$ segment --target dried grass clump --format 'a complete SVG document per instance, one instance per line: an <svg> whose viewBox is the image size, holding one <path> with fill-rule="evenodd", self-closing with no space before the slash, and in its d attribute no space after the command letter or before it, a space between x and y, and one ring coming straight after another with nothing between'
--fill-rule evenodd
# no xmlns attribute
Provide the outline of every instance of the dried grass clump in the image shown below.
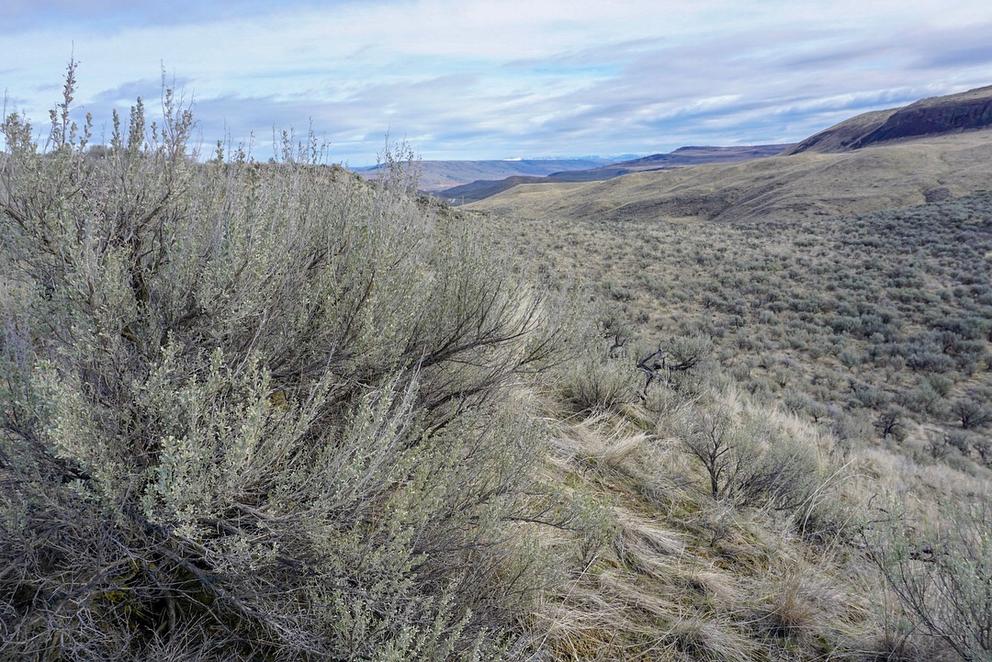
<svg viewBox="0 0 992 662"><path fill-rule="evenodd" d="M635 399L634 381L636 376L633 366L624 361L587 356L583 360L573 363L565 371L560 384L560 394L563 400L568 403L578 412L593 412L619 408Z"/></svg>
<svg viewBox="0 0 992 662"><path fill-rule="evenodd" d="M818 454L827 452L832 441L793 417L762 408L745 396L719 392L722 397L693 395L662 384L651 388L649 401L617 411L606 411L554 428L556 467L572 490L598 495L606 507L611 528L563 586L548 593L537 614L540 625L547 628L546 646L555 659L719 660L822 659L831 655L856 658L877 631L875 621L845 572L845 555L836 539L822 532L816 546L809 546L795 523L815 503L832 503L838 494L837 475L822 473L828 463ZM657 416L656 432L672 428L675 421L703 417L719 409L719 404L731 404L735 422L761 411L765 429L811 446L813 472L800 485L814 487L799 503L768 497L769 491L750 501L713 500L708 490L699 490L696 461L685 453L682 440L644 432L646 423Z"/></svg>

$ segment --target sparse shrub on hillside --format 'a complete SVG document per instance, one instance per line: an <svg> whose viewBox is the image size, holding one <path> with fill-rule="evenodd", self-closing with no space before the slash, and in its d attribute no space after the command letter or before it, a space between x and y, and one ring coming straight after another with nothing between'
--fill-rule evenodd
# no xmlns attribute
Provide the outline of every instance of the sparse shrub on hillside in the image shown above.
<svg viewBox="0 0 992 662"><path fill-rule="evenodd" d="M637 349L638 360L637 367L645 378L641 393L645 398L649 393L653 384L662 383L687 394L697 392L708 377L706 369L713 350L712 340L708 336L698 334L690 336L676 336L660 344L657 348L646 349L642 347Z"/></svg>
<svg viewBox="0 0 992 662"><path fill-rule="evenodd" d="M714 359L756 397L778 400L803 393L830 407L830 418L836 413L869 429L888 406L902 405L919 424L908 431L913 438L930 425L945 428L954 424L944 403L919 389L923 383L941 381L940 398L954 400L964 389L992 387L992 355L989 351L992 329L992 265L986 257L992 249L992 194L988 191L919 206L848 217L805 217L784 212L778 218L744 219L736 223L684 223L659 213L625 212L622 226L604 222L593 212L533 219L522 225L510 217L507 227L528 229L523 240L531 252L565 237L582 249L558 267L567 280L587 275L591 282L624 289L623 313L631 324L633 339L653 343L660 336L704 334L712 338ZM550 251L541 260L557 260L561 255ZM827 425L848 426L848 422L822 421ZM644 261L644 246L650 246L650 260ZM602 298L611 296L601 285Z"/></svg>
<svg viewBox="0 0 992 662"><path fill-rule="evenodd" d="M708 490L712 498L731 502L741 506L754 506L778 508L792 508L801 504L815 487L819 472L816 449L801 442L769 422L762 420L752 412L740 410L735 404L733 396L725 396L708 406L687 410L678 423L676 433L689 454L700 463L708 478Z"/></svg>
<svg viewBox="0 0 992 662"><path fill-rule="evenodd" d="M890 437L897 441L903 441L906 437L908 433L907 424L908 417L906 412L898 407L890 406L881 412L875 420L875 430L880 438L885 439Z"/></svg>
<svg viewBox="0 0 992 662"><path fill-rule="evenodd" d="M804 394L793 391L790 391L784 396L783 401L784 406L790 411L799 416L808 418L816 424L829 416L829 408L821 402L814 398Z"/></svg>
<svg viewBox="0 0 992 662"><path fill-rule="evenodd" d="M887 404L887 398L884 392L879 389L864 383L851 382L850 388L854 402L863 407L871 409L880 408Z"/></svg>
<svg viewBox="0 0 992 662"><path fill-rule="evenodd" d="M950 407L951 413L965 430L981 428L992 422L992 407L982 398L976 394L970 394L953 401Z"/></svg>
<svg viewBox="0 0 992 662"><path fill-rule="evenodd" d="M871 554L908 615L927 634L942 641L965 660L986 660L992 657L992 577L992 498L985 493L974 502L958 504L941 503L939 519L935 523L908 528L902 524L893 524L872 541Z"/></svg>
<svg viewBox="0 0 992 662"><path fill-rule="evenodd" d="M941 418L947 414L947 405L940 393L929 380L924 380L915 388L907 393L905 400L905 406L910 410Z"/></svg>
<svg viewBox="0 0 992 662"><path fill-rule="evenodd" d="M100 159L86 154L87 133L69 120L73 68L63 104L54 114L48 151L37 148L32 128L16 114L2 123L8 152L0 162L0 653L3 659L330 659L430 659L513 655L533 591L545 583L544 566L515 521L559 523L555 502L529 478L545 434L507 387L546 364L558 342L547 304L454 220L434 215L406 196L406 182L365 184L320 163L316 143L285 143L280 164L258 165L241 150L203 165L189 157L190 113L167 91L162 123L149 126L140 102L124 128L115 116L112 142Z"/></svg>
<svg viewBox="0 0 992 662"><path fill-rule="evenodd" d="M938 432L931 432L926 435L927 449L932 458L938 460L945 460L954 451L955 446L952 442L951 435L942 434Z"/></svg>
<svg viewBox="0 0 992 662"><path fill-rule="evenodd" d="M636 400L637 371L630 354L629 339L629 328L613 304L584 310L588 322L579 322L570 339L570 354L558 371L557 392L561 399L577 412L590 412L614 409Z"/></svg>
<svg viewBox="0 0 992 662"><path fill-rule="evenodd" d="M710 337L700 334L673 337L665 345L675 372L682 372L702 367L713 352L713 343Z"/></svg>
<svg viewBox="0 0 992 662"><path fill-rule="evenodd" d="M945 440L946 444L956 449L961 455L966 457L970 455L973 449L975 436L967 431L963 430L954 430L945 435Z"/></svg>

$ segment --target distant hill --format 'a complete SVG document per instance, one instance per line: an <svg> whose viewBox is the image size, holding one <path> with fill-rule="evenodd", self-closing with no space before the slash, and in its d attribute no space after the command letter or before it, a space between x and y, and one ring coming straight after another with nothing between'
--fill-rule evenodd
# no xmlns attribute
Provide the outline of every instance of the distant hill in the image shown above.
<svg viewBox="0 0 992 662"><path fill-rule="evenodd" d="M544 176L552 173L597 168L610 162L606 159L590 158L573 159L478 160L427 160L418 162L420 189L427 192L434 192L482 179L494 180L512 176ZM375 178L381 169L377 166L352 169L365 178Z"/></svg>
<svg viewBox="0 0 992 662"><path fill-rule="evenodd" d="M789 152L795 154L807 151L828 152L846 151L895 140L933 136L992 127L992 85L957 94L924 99L903 107L861 114L814 135L803 141Z"/></svg>
<svg viewBox="0 0 992 662"><path fill-rule="evenodd" d="M605 181L581 183L549 183L519 186L472 204L468 208L511 213L519 218L538 219L549 217L616 221L682 218L727 221L866 213L882 209L913 205L988 188L992 182L992 129L905 141L887 142L857 150L823 153L811 150L798 154L743 162L641 172Z"/></svg>
<svg viewBox="0 0 992 662"><path fill-rule="evenodd" d="M481 200L521 184L602 181L633 173L716 163L733 163L776 155L793 148L793 144L776 144L751 146L686 146L669 153L663 153L593 168L556 172L543 176L524 176L518 175L497 179L483 179L435 192L437 196L456 204L465 204Z"/></svg>
<svg viewBox="0 0 992 662"><path fill-rule="evenodd" d="M990 187L992 167L992 85L957 94L924 99L903 107L866 113L848 119L793 146L761 146L721 152L721 148L693 147L591 170L568 173L560 179L542 178L543 186L518 186L487 199L481 195L472 208L509 210L531 217L547 214L617 220L667 217L724 220L875 212L879 209L912 205ZM596 181L585 179L590 173L628 170L629 176ZM777 147L784 148L778 156L755 160ZM672 165L697 165L677 169Z"/></svg>
<svg viewBox="0 0 992 662"><path fill-rule="evenodd" d="M685 146L668 153L651 155L622 163L618 165L633 167L662 164L672 166L702 165L708 163L725 163L741 161L777 155L795 146L790 144L771 144L765 145L731 146Z"/></svg>

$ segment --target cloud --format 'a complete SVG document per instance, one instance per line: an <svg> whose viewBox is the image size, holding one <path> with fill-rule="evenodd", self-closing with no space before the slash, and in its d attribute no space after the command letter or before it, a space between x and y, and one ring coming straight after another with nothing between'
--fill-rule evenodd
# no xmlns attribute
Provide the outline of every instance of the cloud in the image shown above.
<svg viewBox="0 0 992 662"><path fill-rule="evenodd" d="M10 0L0 8L0 20L7 18L0 49L9 54L0 81L38 120L59 92L42 86L57 80L71 51L81 61L79 101L100 119L144 96L152 109L159 93L158 71L163 64L192 99L204 142L225 136L266 149L274 126L313 127L331 141L336 157L354 163L373 162L386 134L409 139L426 158L500 158L525 154L642 153L677 147L681 143L741 143L799 139L853 113L990 83L988 35L992 30L992 8L983 0L862 1L773 0L744 4L727 0L628 0L620 4L588 0L507 0L497 3L474 0L424 0L268 3L252 0L230 3L180 2L151 4L96 0L81 11L75 2L38 3Z"/></svg>
<svg viewBox="0 0 992 662"><path fill-rule="evenodd" d="M91 97L91 104L108 104L113 105L123 103L130 104L140 97L144 99L159 98L163 89L163 84L176 89L180 89L184 86L189 84L190 80L186 78L167 77L166 80L158 79L144 79L126 82L116 87L98 92Z"/></svg>
<svg viewBox="0 0 992 662"><path fill-rule="evenodd" d="M987 65L992 63L992 45L977 45L963 48L954 48L937 54L921 62L921 66L928 68L939 68L962 66Z"/></svg>
<svg viewBox="0 0 992 662"><path fill-rule="evenodd" d="M89 0L82 2L75 0L6 0L0 7L0 22L9 30L29 30L49 27L54 25L71 27L88 26L104 31L111 31L126 27L152 24L165 25L175 25L221 19L265 14L271 10L271 3L266 0L227 0L223 2L204 2L200 0L173 0L161 3L137 2L130 0ZM287 0L281 5L298 9L316 6L321 3L299 0Z"/></svg>

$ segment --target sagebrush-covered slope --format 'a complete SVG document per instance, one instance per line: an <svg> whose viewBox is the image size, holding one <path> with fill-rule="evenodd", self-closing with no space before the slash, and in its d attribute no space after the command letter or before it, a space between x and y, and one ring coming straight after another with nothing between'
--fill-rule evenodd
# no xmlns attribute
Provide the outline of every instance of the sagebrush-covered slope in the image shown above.
<svg viewBox="0 0 992 662"><path fill-rule="evenodd" d="M2 123L7 151L0 174L0 659L410 660L671 660L980 659L992 649L988 473L976 465L902 454L810 420L804 410L787 413L763 392L746 393L721 368L715 340L701 327L637 343L609 311L589 302L588 287L562 287L544 265L527 265L528 252L499 242L525 238L415 196L416 187L397 163L374 185L322 164L315 152L284 143L282 163L256 164L241 151L200 164L186 150L193 118L167 90L161 132L147 131L141 102L103 150L86 150L90 130L68 120L75 64L70 64L62 115L56 110L48 149L38 149L32 128L15 114ZM948 225L951 231L971 231L967 214ZM955 288L953 298L965 302L981 291ZM942 268L946 247L940 241L932 257Z"/></svg>

